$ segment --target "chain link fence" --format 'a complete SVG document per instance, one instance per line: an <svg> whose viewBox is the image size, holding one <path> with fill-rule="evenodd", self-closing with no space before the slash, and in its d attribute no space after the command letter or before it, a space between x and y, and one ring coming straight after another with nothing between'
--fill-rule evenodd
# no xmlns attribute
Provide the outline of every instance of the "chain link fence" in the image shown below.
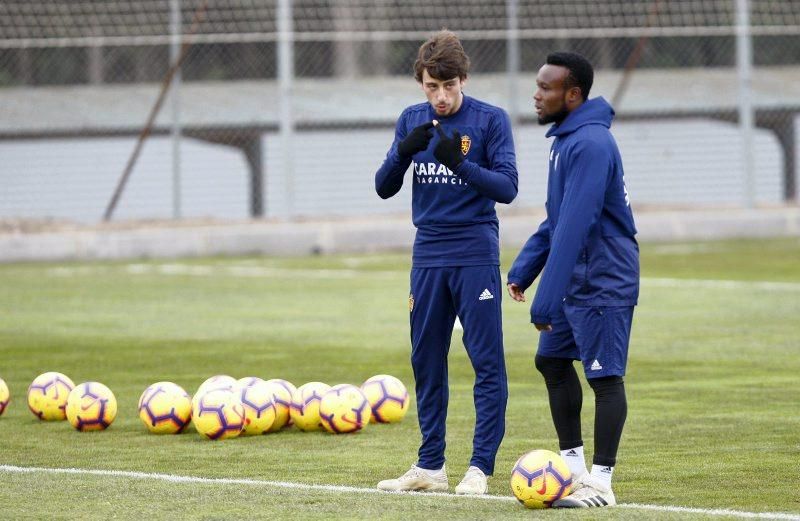
<svg viewBox="0 0 800 521"><path fill-rule="evenodd" d="M458 32L473 64L465 92L505 108L514 120L521 193L512 208L539 208L544 200L548 143L531 107L536 72L552 50L574 50L585 54L597 67L592 96L606 96L618 110L614 130L625 161L627 183L635 207L743 206L797 203L800 85L800 0L631 1L421 0L3 0L0 7L0 219L6 221L56 221L90 223L104 219L211 218L225 220L351 216L409 212L410 187L388 202L375 197L372 178L391 142L395 120L405 106L425 100L410 71L420 43L442 26Z"/></svg>

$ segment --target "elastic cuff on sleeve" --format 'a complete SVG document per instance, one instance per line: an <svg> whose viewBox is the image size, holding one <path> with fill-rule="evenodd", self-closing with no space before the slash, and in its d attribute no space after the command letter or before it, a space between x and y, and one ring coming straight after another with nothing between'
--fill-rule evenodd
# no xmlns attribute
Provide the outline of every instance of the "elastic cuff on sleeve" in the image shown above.
<svg viewBox="0 0 800 521"><path fill-rule="evenodd" d="M541 315L531 315L531 323L538 324L551 324L551 320L549 316Z"/></svg>

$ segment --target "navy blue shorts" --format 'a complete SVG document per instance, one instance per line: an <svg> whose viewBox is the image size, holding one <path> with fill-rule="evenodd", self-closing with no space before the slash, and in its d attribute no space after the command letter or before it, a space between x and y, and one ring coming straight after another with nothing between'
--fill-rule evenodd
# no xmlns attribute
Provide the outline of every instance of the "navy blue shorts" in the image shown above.
<svg viewBox="0 0 800 521"><path fill-rule="evenodd" d="M538 355L548 357L581 360L587 378L595 378L609 376L624 376L626 367L633 312L634 307L589 307L564 304L562 313L552 320L552 331L540 333Z"/></svg>

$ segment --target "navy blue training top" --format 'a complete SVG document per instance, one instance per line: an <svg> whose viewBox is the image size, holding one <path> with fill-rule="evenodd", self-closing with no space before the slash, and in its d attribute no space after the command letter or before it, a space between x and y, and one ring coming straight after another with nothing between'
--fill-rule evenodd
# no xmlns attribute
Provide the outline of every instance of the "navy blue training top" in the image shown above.
<svg viewBox="0 0 800 521"><path fill-rule="evenodd" d="M600 96L586 101L562 122L550 128L546 137L555 137L550 153L546 209L547 217L521 250L508 275L508 281L526 289L545 268L531 307L531 321L537 324L549 324L561 310L564 303L581 306L632 306L637 304L639 289L639 254L634 220L624 179L622 160L616 143L609 129L614 116L613 108Z"/></svg>
<svg viewBox="0 0 800 521"><path fill-rule="evenodd" d="M412 164L412 220L417 229L413 252L413 267L418 268L487 265L499 265L499 225L495 210L495 202L510 203L517 195L518 178L512 132L508 115L501 109L465 95L460 108L454 114L444 117L437 115L429 103L413 105L404 110L397 122L394 142L388 152L385 161L375 175L376 192L384 200L394 195L401 189L406 171ZM439 121L445 133L450 137L457 129L462 135L462 151L466 158L453 172L435 159L433 152L440 138L436 131L427 149L409 158L402 158L397 151L397 146L414 128L435 119Z"/></svg>

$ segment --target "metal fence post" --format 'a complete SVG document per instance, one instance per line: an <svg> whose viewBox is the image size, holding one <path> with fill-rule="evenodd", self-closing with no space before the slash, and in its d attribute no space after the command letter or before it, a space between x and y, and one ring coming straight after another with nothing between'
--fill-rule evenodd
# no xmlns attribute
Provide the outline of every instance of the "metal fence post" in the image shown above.
<svg viewBox="0 0 800 521"><path fill-rule="evenodd" d="M507 26L506 51L506 58L508 89L508 107L509 115L511 120L512 128L516 128L519 122L519 114L520 110L518 101L519 91L520 55L518 9L518 0L506 0Z"/></svg>
<svg viewBox="0 0 800 521"><path fill-rule="evenodd" d="M182 129L181 130L180 110L181 72L178 68L173 79L171 94L171 129L172 185L173 219L181 219L181 165L180 144ZM180 0L170 0L170 63L174 65L179 60L182 26L180 4Z"/></svg>
<svg viewBox="0 0 800 521"><path fill-rule="evenodd" d="M292 103L292 89L294 74L292 11L292 0L279 0L277 13L278 47L279 122L281 139L282 159L281 163L285 182L285 210L287 218L292 218L294 211L294 179L293 156L294 126Z"/></svg>
<svg viewBox="0 0 800 521"><path fill-rule="evenodd" d="M752 100L752 40L750 30L750 0L736 0L736 58L738 93L738 111L741 142L742 165L744 170L744 200L747 207L751 208L755 206L756 196L756 187L753 139L754 115Z"/></svg>

